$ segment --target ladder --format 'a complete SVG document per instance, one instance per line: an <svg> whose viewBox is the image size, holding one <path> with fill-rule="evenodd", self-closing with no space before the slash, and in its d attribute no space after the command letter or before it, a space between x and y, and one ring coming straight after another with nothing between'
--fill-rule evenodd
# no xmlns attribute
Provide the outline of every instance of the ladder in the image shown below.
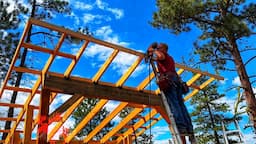
<svg viewBox="0 0 256 144"><path fill-rule="evenodd" d="M161 93L160 91L161 95L161 98L163 102L165 109L171 122L168 126L172 134L173 138L174 144L182 144L182 142L181 138L179 134L179 132L177 128L176 123L170 108L165 95L160 89ZM150 63L153 69L154 75L155 73L156 81L160 80L159 79L158 75L157 70L154 63L152 59L150 57Z"/></svg>
<svg viewBox="0 0 256 144"><path fill-rule="evenodd" d="M222 126L224 141L225 144L245 144L244 136L243 135L238 124L238 123L237 119L224 119L222 122ZM232 130L230 130L230 128L232 124Z"/></svg>

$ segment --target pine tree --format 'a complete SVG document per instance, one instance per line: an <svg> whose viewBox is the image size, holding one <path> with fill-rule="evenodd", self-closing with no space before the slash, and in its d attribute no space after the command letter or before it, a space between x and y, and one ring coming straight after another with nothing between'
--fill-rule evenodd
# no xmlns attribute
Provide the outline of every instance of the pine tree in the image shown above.
<svg viewBox="0 0 256 144"><path fill-rule="evenodd" d="M141 135L137 137L136 134L138 132L138 128L137 130L133 131L133 135L135 136L134 141L135 144L152 144L155 142L151 139L153 138L153 134L150 134L144 133ZM131 107L127 107L125 108L120 112L118 116L123 119L124 118L133 110L135 109ZM135 118L131 120L128 124L129 125L133 125L141 119L139 118ZM122 133L128 130L128 128L122 128L119 133ZM145 111L141 113L142 115L147 114L148 111L147 110L143 110Z"/></svg>
<svg viewBox="0 0 256 144"><path fill-rule="evenodd" d="M13 34L6 30L9 30L7 29L14 30L19 26L21 19L21 15L23 14L24 15L28 13L28 9L26 9L25 5L21 4L18 0L14 0L15 6L15 10L14 8L13 12L8 12L7 9L9 5L10 1L0 1L1 9L0 8L1 12L0 14L4 17L1 17L1 30L3 26L3 28L9 37L10 38L5 40L5 43L1 43L1 50L4 54L8 54L5 56L11 56L11 57L4 57L5 61L3 62L6 62L4 66L1 65L1 69L5 71L1 72L5 75L7 68L11 61L11 58L13 53L14 52L17 45L17 39L15 39L19 37L10 37L10 35L12 36ZM43 0L45 1L28 0L28 2L31 6L30 18L31 17L38 19L48 19L52 18L52 13L56 12L57 13L68 13L70 12L70 8L68 6L68 2L60 0ZM20 67L26 67L25 62L27 54L27 49L24 49L20 55L21 55L20 59ZM22 73L18 73L13 76L17 76L13 79L14 86L17 87L20 85L22 77ZM17 95L17 94L16 90L12 95L10 102L11 103L15 103ZM13 117L14 112L14 108L10 107L8 111L8 117ZM5 125L5 129L10 129L11 125L11 121L6 121ZM26 42L30 42L31 30L31 28L28 32L28 36L27 37ZM6 137L8 133L3 133L2 137L3 141ZM0 37L4 37L4 35L0 33ZM17 32L15 36L19 36ZM5 23L2 23L2 19L3 21Z"/></svg>
<svg viewBox="0 0 256 144"><path fill-rule="evenodd" d="M195 125L195 132L198 138L198 142L204 144L210 142L212 142L216 144L220 144L220 138L222 134L223 133L220 133L221 129L222 131L221 122L224 117L224 113L228 111L229 106L224 102L217 101L219 100L219 99L224 97L226 95L222 94L219 94L217 90L218 86L216 83L213 83L208 86L200 91L194 96L192 98L190 102L194 106L194 110L191 114L193 121ZM205 80L205 78L201 78L201 80Z"/></svg>
<svg viewBox="0 0 256 144"><path fill-rule="evenodd" d="M27 12L27 8L26 10L24 7L17 5L18 6L11 11L6 9L10 6L10 3L8 1L4 1L0 0L0 21L1 19L0 26L0 71L1 69L0 77L0 81L3 81L6 74L8 70L9 65L12 59L13 53L15 52L15 48L19 40L18 38L19 36L19 32L12 31L17 29L19 25L20 21L20 20L18 17L20 12L25 13ZM14 83L14 79L11 79L12 84Z"/></svg>
<svg viewBox="0 0 256 144"><path fill-rule="evenodd" d="M80 104L72 115L72 119L73 117L75 121L74 121L75 123L72 129L74 129L83 119L88 113L92 110L99 100L97 99L87 98ZM95 127L99 125L102 120L109 114L109 111L104 107L95 115L93 119L91 119L88 123L77 135L78 138L82 138L90 133ZM110 128L115 124L111 122L110 121L94 138L95 140L99 140L112 129Z"/></svg>
<svg viewBox="0 0 256 144"><path fill-rule="evenodd" d="M256 129L256 99L252 89L251 80L252 77L247 74L246 65L251 61L256 59L256 56L251 57L246 61L241 57L241 53L247 51L247 52L255 50L255 48L239 45L239 40L248 38L254 34L256 23L256 4L252 2L248 2L244 0L221 0L207 1L185 0L157 0L158 11L154 12L152 25L157 28L170 29L170 31L176 34L183 32L187 32L196 27L200 29L201 35L195 43L195 53L200 55L201 62L210 63L218 70L228 70L226 66L227 63L233 64L241 82L241 86L244 90L245 98L249 116Z"/></svg>

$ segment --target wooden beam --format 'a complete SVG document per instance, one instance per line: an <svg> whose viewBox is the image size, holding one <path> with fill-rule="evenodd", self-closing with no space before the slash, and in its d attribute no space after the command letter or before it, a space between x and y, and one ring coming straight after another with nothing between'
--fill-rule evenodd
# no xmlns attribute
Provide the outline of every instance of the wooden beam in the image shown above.
<svg viewBox="0 0 256 144"><path fill-rule="evenodd" d="M65 144L65 141L63 140L50 140L49 143L52 144ZM69 144L84 144L83 141L79 140L73 140L68 143ZM92 140L87 143L88 144L101 144L100 141ZM111 141L108 141L103 144L117 144L115 140ZM31 143L28 144L36 144L36 140L32 140Z"/></svg>
<svg viewBox="0 0 256 144"><path fill-rule="evenodd" d="M94 43L111 48L116 49L120 51L121 51L135 55L144 57L145 54L134 50L117 45L109 42L103 41L81 33L72 31L68 29L58 26L42 21L36 19L30 18L29 21L30 23L50 29L58 32L65 33L73 37L84 40L87 40Z"/></svg>
<svg viewBox="0 0 256 144"><path fill-rule="evenodd" d="M8 117L0 117L0 121L16 121L17 119L18 118ZM24 119L19 120L22 121L24 121Z"/></svg>
<svg viewBox="0 0 256 144"><path fill-rule="evenodd" d="M125 103L123 102L119 104L116 109L112 111L96 128L94 128L94 130L89 133L85 138L83 142L86 143L88 143L93 137L94 136L106 125L119 113L122 109L126 107L128 103Z"/></svg>
<svg viewBox="0 0 256 144"><path fill-rule="evenodd" d="M109 140L110 136L111 137L116 133L124 126L134 117L142 111L144 109L136 108L128 114L120 123L105 135L104 135L100 141L102 143L104 143Z"/></svg>
<svg viewBox="0 0 256 144"><path fill-rule="evenodd" d="M53 128L48 135L48 141L47 139L48 143L51 139L56 133L59 129L66 121L73 112L79 105L84 99L84 97L81 97L77 100L75 100L77 101L73 103L72 106L71 105L63 116ZM57 117L57 112L56 115Z"/></svg>
<svg viewBox="0 0 256 144"><path fill-rule="evenodd" d="M210 78L207 80L199 86L200 90L204 88L208 85L213 81L216 80L214 78ZM199 89L195 89L187 95L185 96L184 101L188 100L190 98L199 92Z"/></svg>
<svg viewBox="0 0 256 144"><path fill-rule="evenodd" d="M76 58L72 60L72 61L66 70L64 74L65 77L69 77L70 75L70 74L79 60L88 44L89 44L89 41L85 41L83 45L81 47L77 53L75 57Z"/></svg>
<svg viewBox="0 0 256 144"><path fill-rule="evenodd" d="M151 127L155 124L160 120L162 119L161 114L158 118L157 116L157 120L150 121L152 122L150 123L146 126L146 129L143 128L143 129L136 133L136 137L137 137L144 133L147 129ZM133 139L135 138L134 136Z"/></svg>
<svg viewBox="0 0 256 144"><path fill-rule="evenodd" d="M10 90L22 92L28 93L32 93L32 89L28 88L23 88L11 86L5 86L4 89L6 90ZM37 89L36 94L40 94L41 92L42 91L38 90Z"/></svg>
<svg viewBox="0 0 256 144"><path fill-rule="evenodd" d="M124 137L128 136L130 135L148 121L151 120L152 117L157 114L157 111L154 109L150 111L149 114L148 114L141 119L133 125L132 124L132 128L131 126L127 131L123 133ZM119 137L116 139L118 143L123 139L123 137Z"/></svg>
<svg viewBox="0 0 256 144"><path fill-rule="evenodd" d="M22 43L22 46L26 48L42 52L50 54L54 54L54 50L46 48L40 46L34 45L30 43ZM75 56L71 54L65 53L58 51L57 50L56 55L67 58L71 59L75 59L76 58Z"/></svg>
<svg viewBox="0 0 256 144"><path fill-rule="evenodd" d="M42 92L40 98L40 104L39 117L38 128L37 132L38 144L47 144L47 139L48 125L49 125L48 121L49 117L48 118L49 108L49 103L50 93L51 93L49 89L44 89L43 87Z"/></svg>
<svg viewBox="0 0 256 144"><path fill-rule="evenodd" d="M124 75L120 78L116 84L116 87L121 87L124 83L129 77L136 68L140 63L143 59L143 57L138 57L136 61L132 64L126 72L127 73L123 74Z"/></svg>
<svg viewBox="0 0 256 144"><path fill-rule="evenodd" d="M49 119L52 119L54 116L59 115L60 115L64 112L77 101L82 97L84 96L78 95L74 95L72 96L59 107L52 112L49 116Z"/></svg>
<svg viewBox="0 0 256 144"><path fill-rule="evenodd" d="M137 88L139 91L144 89L150 82L155 76L154 72L151 72L149 76L148 76L139 84Z"/></svg>
<svg viewBox="0 0 256 144"><path fill-rule="evenodd" d="M118 50L114 50L112 53L104 63L98 71L94 76L92 79L93 82L97 83L98 81L109 66L114 59L118 53L119 51Z"/></svg>
<svg viewBox="0 0 256 144"><path fill-rule="evenodd" d="M31 139L32 130L33 114L33 108L30 106L28 106L28 110L27 108L26 113L25 123L24 130L24 137L23 142L24 144L29 143L30 143Z"/></svg>
<svg viewBox="0 0 256 144"><path fill-rule="evenodd" d="M1 102L0 101L0 106L13 107L18 108L22 108L25 106L21 104L5 103ZM39 107L38 106L30 105L29 106L34 109L39 109Z"/></svg>
<svg viewBox="0 0 256 144"><path fill-rule="evenodd" d="M0 133L3 133L1 132L5 133L9 133L10 131L10 129L6 129L8 130L4 129L6 130L0 129ZM13 132L23 133L23 131L21 130L16 130Z"/></svg>
<svg viewBox="0 0 256 144"><path fill-rule="evenodd" d="M34 97L36 92L37 91L39 86L41 85L41 80L42 82L41 76L40 76L34 85L32 89L32 92L31 93L26 100L25 104L24 105L24 110L23 108L17 117L17 121L15 122L14 123L12 127L5 140L5 143L10 143L11 138L13 135L19 123L23 117L24 114L26 109L27 109L30 103Z"/></svg>
<svg viewBox="0 0 256 144"><path fill-rule="evenodd" d="M201 70L188 67L187 66L176 63L175 62L175 66L178 68L179 68L192 72L197 73L208 76L214 78L218 80L224 80L224 78L218 75L213 74L203 71L201 71Z"/></svg>
<svg viewBox="0 0 256 144"><path fill-rule="evenodd" d="M80 132L85 125L95 116L108 101L108 100L101 99L95 106L84 118L77 126L68 136L68 137L65 138L65 142L68 143L76 136L78 132Z"/></svg>
<svg viewBox="0 0 256 144"><path fill-rule="evenodd" d="M13 70L17 72L26 73L36 74L37 75L41 75L41 71L39 70L32 69L24 67L14 67Z"/></svg>
<svg viewBox="0 0 256 144"><path fill-rule="evenodd" d="M2 87L0 90L0 98L1 98L4 91L4 88L7 84L9 77L11 76L12 70L15 65L16 60L18 59L21 47L22 42L23 42L26 37L27 33L29 30L31 26L31 22L30 24L29 20L26 24L25 28L22 34L18 45L14 54L11 62L9 66L8 72L6 74L5 78L3 82Z"/></svg>
<svg viewBox="0 0 256 144"><path fill-rule="evenodd" d="M96 98L112 100L115 100L125 102L130 102L136 104L143 104L153 106L161 106L162 104L161 97L146 91L138 91L138 90L134 88L127 89L129 88L119 88L114 86L108 85L99 84L95 84L91 82L79 79L76 79L72 77L69 78L71 79L66 79L62 77L57 75L50 74L45 77L44 86L44 87L52 90L53 91L62 93L71 94L84 95L85 97ZM148 100L148 99L151 99L150 104Z"/></svg>

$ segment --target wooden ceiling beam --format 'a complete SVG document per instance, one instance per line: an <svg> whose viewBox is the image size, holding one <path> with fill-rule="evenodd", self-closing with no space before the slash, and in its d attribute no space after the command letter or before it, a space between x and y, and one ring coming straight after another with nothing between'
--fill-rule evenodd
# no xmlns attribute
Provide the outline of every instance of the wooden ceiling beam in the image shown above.
<svg viewBox="0 0 256 144"><path fill-rule="evenodd" d="M44 83L44 87L56 92L68 94L84 95L85 97L96 98L112 100L114 100L131 103L137 104L141 104L153 106L162 106L162 104L161 97L151 93L150 92L138 91L136 89L120 88L109 85L97 84L95 84L89 81L87 81L80 79L76 79L71 77L68 79L66 79L61 76L52 74L48 74L45 78ZM151 100L149 104L149 99Z"/></svg>

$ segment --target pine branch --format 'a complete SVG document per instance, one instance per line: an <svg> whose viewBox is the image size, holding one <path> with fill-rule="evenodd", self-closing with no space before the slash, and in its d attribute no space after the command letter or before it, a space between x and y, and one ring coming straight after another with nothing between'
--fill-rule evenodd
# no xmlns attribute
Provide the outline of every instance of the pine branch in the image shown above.
<svg viewBox="0 0 256 144"><path fill-rule="evenodd" d="M256 80L255 80L250 83L252 84L256 82Z"/></svg>
<svg viewBox="0 0 256 144"><path fill-rule="evenodd" d="M254 50L252 51L256 50L256 48L245 48L247 49L243 49L238 52L242 52L240 53L248 51L252 50Z"/></svg>
<svg viewBox="0 0 256 144"><path fill-rule="evenodd" d="M235 69L225 68L222 70L229 71L238 71Z"/></svg>
<svg viewBox="0 0 256 144"><path fill-rule="evenodd" d="M256 75L253 75L249 76L249 78L253 78L256 77Z"/></svg>
<svg viewBox="0 0 256 144"><path fill-rule="evenodd" d="M218 26L222 26L222 24L214 21L200 18L196 17L191 17L191 18L200 23L204 23L210 25Z"/></svg>
<svg viewBox="0 0 256 144"><path fill-rule="evenodd" d="M244 63L245 66L251 61L255 58L256 58L256 55L252 57Z"/></svg>
<svg viewBox="0 0 256 144"><path fill-rule="evenodd" d="M34 32L36 33L32 33L31 36L39 34L42 34L54 37L58 37L58 36L50 33L44 32Z"/></svg>

